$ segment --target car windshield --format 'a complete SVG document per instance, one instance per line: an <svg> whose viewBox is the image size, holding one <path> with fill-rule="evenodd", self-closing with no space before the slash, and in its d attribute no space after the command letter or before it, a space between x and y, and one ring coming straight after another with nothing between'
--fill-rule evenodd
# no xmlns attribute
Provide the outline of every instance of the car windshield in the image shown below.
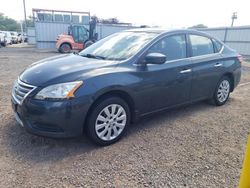
<svg viewBox="0 0 250 188"><path fill-rule="evenodd" d="M129 58L136 54L136 53L150 41L159 34L155 33L143 32L134 32L128 31L126 32L122 32L111 35L95 43L89 47L83 50L78 54L89 58L105 59L110 60L124 60Z"/></svg>

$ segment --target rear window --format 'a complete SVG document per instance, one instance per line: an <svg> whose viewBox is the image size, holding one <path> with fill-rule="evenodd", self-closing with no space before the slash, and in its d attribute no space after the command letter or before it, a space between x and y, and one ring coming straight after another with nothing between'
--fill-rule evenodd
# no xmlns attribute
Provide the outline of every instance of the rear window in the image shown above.
<svg viewBox="0 0 250 188"><path fill-rule="evenodd" d="M213 44L210 38L204 37L205 36L194 35L190 35L191 46L192 50L192 55L194 56L198 56L210 54L214 53L214 49Z"/></svg>

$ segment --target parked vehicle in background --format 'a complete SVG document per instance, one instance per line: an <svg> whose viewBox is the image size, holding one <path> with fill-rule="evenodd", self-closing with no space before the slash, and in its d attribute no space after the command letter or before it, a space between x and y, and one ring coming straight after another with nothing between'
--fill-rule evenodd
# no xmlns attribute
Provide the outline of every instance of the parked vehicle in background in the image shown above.
<svg viewBox="0 0 250 188"><path fill-rule="evenodd" d="M27 33L24 32L22 38L22 39L24 42L28 42L28 38Z"/></svg>
<svg viewBox="0 0 250 188"><path fill-rule="evenodd" d="M24 35L24 42L28 42L28 36L26 35Z"/></svg>
<svg viewBox="0 0 250 188"><path fill-rule="evenodd" d="M93 44L97 39L98 37L96 32L95 34L96 23L96 19L93 19L90 23L90 29L88 30L85 26L81 25L72 25L68 27L68 34L61 34L57 37L56 42L56 47L59 52L64 53L68 53L72 50L81 50Z"/></svg>
<svg viewBox="0 0 250 188"><path fill-rule="evenodd" d="M5 36L5 42L4 46L9 45L13 44L12 43L12 37L10 33L11 32L5 31L0 31L1 34L2 32Z"/></svg>
<svg viewBox="0 0 250 188"><path fill-rule="evenodd" d="M22 43L23 38L21 33L18 33L17 37L18 39L18 43Z"/></svg>
<svg viewBox="0 0 250 188"><path fill-rule="evenodd" d="M33 64L23 71L14 84L12 94L12 105L16 119L27 131L38 135L54 137L70 137L82 135L85 130L89 137L98 144L105 145L111 144L120 139L131 122L150 114L182 105L204 100L208 100L215 105L220 106L226 103L230 94L240 82L241 74L241 65L242 59L240 55L220 41L202 32L190 30L171 30L167 31L159 29L137 29L117 33L109 36L99 41L77 54L73 54L51 57Z"/></svg>
<svg viewBox="0 0 250 188"><path fill-rule="evenodd" d="M5 34L3 32L2 34L0 30L0 48L2 46L6 46Z"/></svg>
<svg viewBox="0 0 250 188"><path fill-rule="evenodd" d="M17 44L18 42L18 33L16 32L11 31L10 33L11 35L12 44Z"/></svg>

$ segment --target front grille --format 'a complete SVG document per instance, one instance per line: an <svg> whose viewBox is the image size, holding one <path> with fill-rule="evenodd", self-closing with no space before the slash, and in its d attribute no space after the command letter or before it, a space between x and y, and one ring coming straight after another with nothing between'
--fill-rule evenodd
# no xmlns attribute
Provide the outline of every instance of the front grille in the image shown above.
<svg viewBox="0 0 250 188"><path fill-rule="evenodd" d="M15 81L12 93L13 98L15 99L18 104L22 103L22 102L27 95L36 88L35 87L35 86L30 85L23 82L19 79L16 81Z"/></svg>

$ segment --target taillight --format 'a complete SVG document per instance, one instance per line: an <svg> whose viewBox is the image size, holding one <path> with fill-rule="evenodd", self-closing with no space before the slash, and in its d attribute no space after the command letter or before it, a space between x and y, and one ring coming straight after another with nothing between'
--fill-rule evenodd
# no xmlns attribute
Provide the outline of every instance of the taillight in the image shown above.
<svg viewBox="0 0 250 188"><path fill-rule="evenodd" d="M244 62L244 58L240 55L238 55L237 58L240 63L243 63Z"/></svg>

